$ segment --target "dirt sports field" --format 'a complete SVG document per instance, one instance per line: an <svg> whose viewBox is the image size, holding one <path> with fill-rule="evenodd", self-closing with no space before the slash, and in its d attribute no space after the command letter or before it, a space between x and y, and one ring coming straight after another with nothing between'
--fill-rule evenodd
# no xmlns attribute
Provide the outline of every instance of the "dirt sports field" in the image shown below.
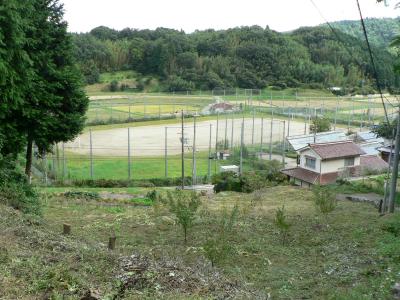
<svg viewBox="0 0 400 300"><path fill-rule="evenodd" d="M167 141L168 155L179 154L181 150L181 130L179 122L178 124L132 127L130 130L131 152L133 156L162 156L165 152L165 128L168 127ZM92 144L94 156L126 156L128 149L128 128L119 128L92 132ZM209 146L210 134L210 123L212 126L212 132L211 141L212 149L214 149L216 140L216 128L217 122L214 120L197 122L196 141L196 147L198 151L207 151ZM261 140L261 118L256 118L254 124L254 140L252 134L253 122L252 118L248 118L244 120L244 143L250 145L254 141L254 144L260 144ZM76 139L65 146L67 151L78 154L90 154L90 133L84 133ZM225 127L227 139L230 143L232 134L232 119L220 118L218 132L218 141L225 141ZM272 130L272 142L282 141L283 135L283 121L275 119L273 123ZM191 151L193 143L193 123L185 123L185 151ZM234 119L233 126L233 141L235 145L240 145L240 138L242 119ZM290 135L295 135L304 134L305 126L303 122L290 121ZM264 119L263 134L263 143L268 144L270 139L271 123L269 119ZM286 135L288 128L288 124L286 120Z"/></svg>

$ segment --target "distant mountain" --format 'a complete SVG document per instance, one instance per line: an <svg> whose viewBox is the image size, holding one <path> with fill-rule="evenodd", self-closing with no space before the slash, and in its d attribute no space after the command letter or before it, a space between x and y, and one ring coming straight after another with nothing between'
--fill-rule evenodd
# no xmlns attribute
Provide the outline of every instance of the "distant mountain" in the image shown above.
<svg viewBox="0 0 400 300"><path fill-rule="evenodd" d="M365 19L366 28L370 42L378 46L385 47L389 47L390 44L394 37L400 35L400 17L396 18L369 18ZM331 23L331 25L341 31L357 38L361 40L365 40L362 29L361 23L359 20L353 21L343 20L345 21L340 21Z"/></svg>

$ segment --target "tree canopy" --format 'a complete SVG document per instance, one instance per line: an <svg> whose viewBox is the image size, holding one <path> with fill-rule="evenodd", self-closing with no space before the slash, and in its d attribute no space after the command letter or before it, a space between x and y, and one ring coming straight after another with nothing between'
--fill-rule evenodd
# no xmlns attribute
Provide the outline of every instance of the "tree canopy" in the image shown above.
<svg viewBox="0 0 400 300"><path fill-rule="evenodd" d="M90 33L80 34L73 34L76 55L81 69L85 75L88 83L94 83L99 72L110 72L122 70L133 70L144 75L157 76L165 85L165 90L182 90L238 87L245 88L263 88L267 86L292 87L300 86L322 88L336 86L368 92L373 92L375 81L364 41L339 31L335 34L325 26L302 28L289 33L281 33L257 26L235 28L217 31L213 30L197 31L188 35L182 31L163 28L147 30L126 29L119 31L102 26L94 29ZM392 69L395 56L385 49L375 46L374 53L376 57L381 84L384 88L391 89L397 87L399 83Z"/></svg>

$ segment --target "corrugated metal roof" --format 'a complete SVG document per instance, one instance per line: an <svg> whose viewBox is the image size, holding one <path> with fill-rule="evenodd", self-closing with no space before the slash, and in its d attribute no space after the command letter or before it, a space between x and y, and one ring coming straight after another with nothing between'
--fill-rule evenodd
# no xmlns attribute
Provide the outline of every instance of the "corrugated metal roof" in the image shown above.
<svg viewBox="0 0 400 300"><path fill-rule="evenodd" d="M378 142L367 142L369 143L365 143L359 144L360 148L368 155L377 155L379 154L378 147L379 149L382 145L382 143Z"/></svg>
<svg viewBox="0 0 400 300"><path fill-rule="evenodd" d="M369 131L363 131L361 132L357 132L356 134L356 138L366 142L378 142L383 144L384 143L384 139L380 137L378 137L376 133Z"/></svg>
<svg viewBox="0 0 400 300"><path fill-rule="evenodd" d="M345 132L339 131L332 131L328 132L317 133L315 142L314 140L314 134L291 136L287 138L288 143L290 144L292 148L296 151L309 145L309 144L318 143L325 143L343 141L349 140L348 136L346 136Z"/></svg>

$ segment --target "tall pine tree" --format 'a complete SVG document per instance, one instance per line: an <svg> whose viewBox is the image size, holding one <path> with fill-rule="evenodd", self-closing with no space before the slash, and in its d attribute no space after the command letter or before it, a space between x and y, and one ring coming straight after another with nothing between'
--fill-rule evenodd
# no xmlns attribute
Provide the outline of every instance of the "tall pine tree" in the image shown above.
<svg viewBox="0 0 400 300"><path fill-rule="evenodd" d="M26 165L25 172L30 178L32 162L32 147L34 142L42 152L49 150L53 144L70 140L83 130L85 119L85 115L88 105L88 100L82 89L81 76L74 62L71 38L67 32L67 24L63 19L63 7L58 0L32 0L35 13L31 19L31 25L27 33L29 41L27 49L33 65L34 73L32 77L31 92L26 95L24 108L18 116L20 128L26 135Z"/></svg>
<svg viewBox="0 0 400 300"><path fill-rule="evenodd" d="M31 76L30 60L25 48L27 44L27 39L25 34L28 25L27 21L32 12L32 8L29 1L9 0L0 0L0 154L4 156L12 154L14 157L22 150L25 140L24 133L19 130L19 125L15 115L21 111L24 105L25 95L29 89Z"/></svg>

